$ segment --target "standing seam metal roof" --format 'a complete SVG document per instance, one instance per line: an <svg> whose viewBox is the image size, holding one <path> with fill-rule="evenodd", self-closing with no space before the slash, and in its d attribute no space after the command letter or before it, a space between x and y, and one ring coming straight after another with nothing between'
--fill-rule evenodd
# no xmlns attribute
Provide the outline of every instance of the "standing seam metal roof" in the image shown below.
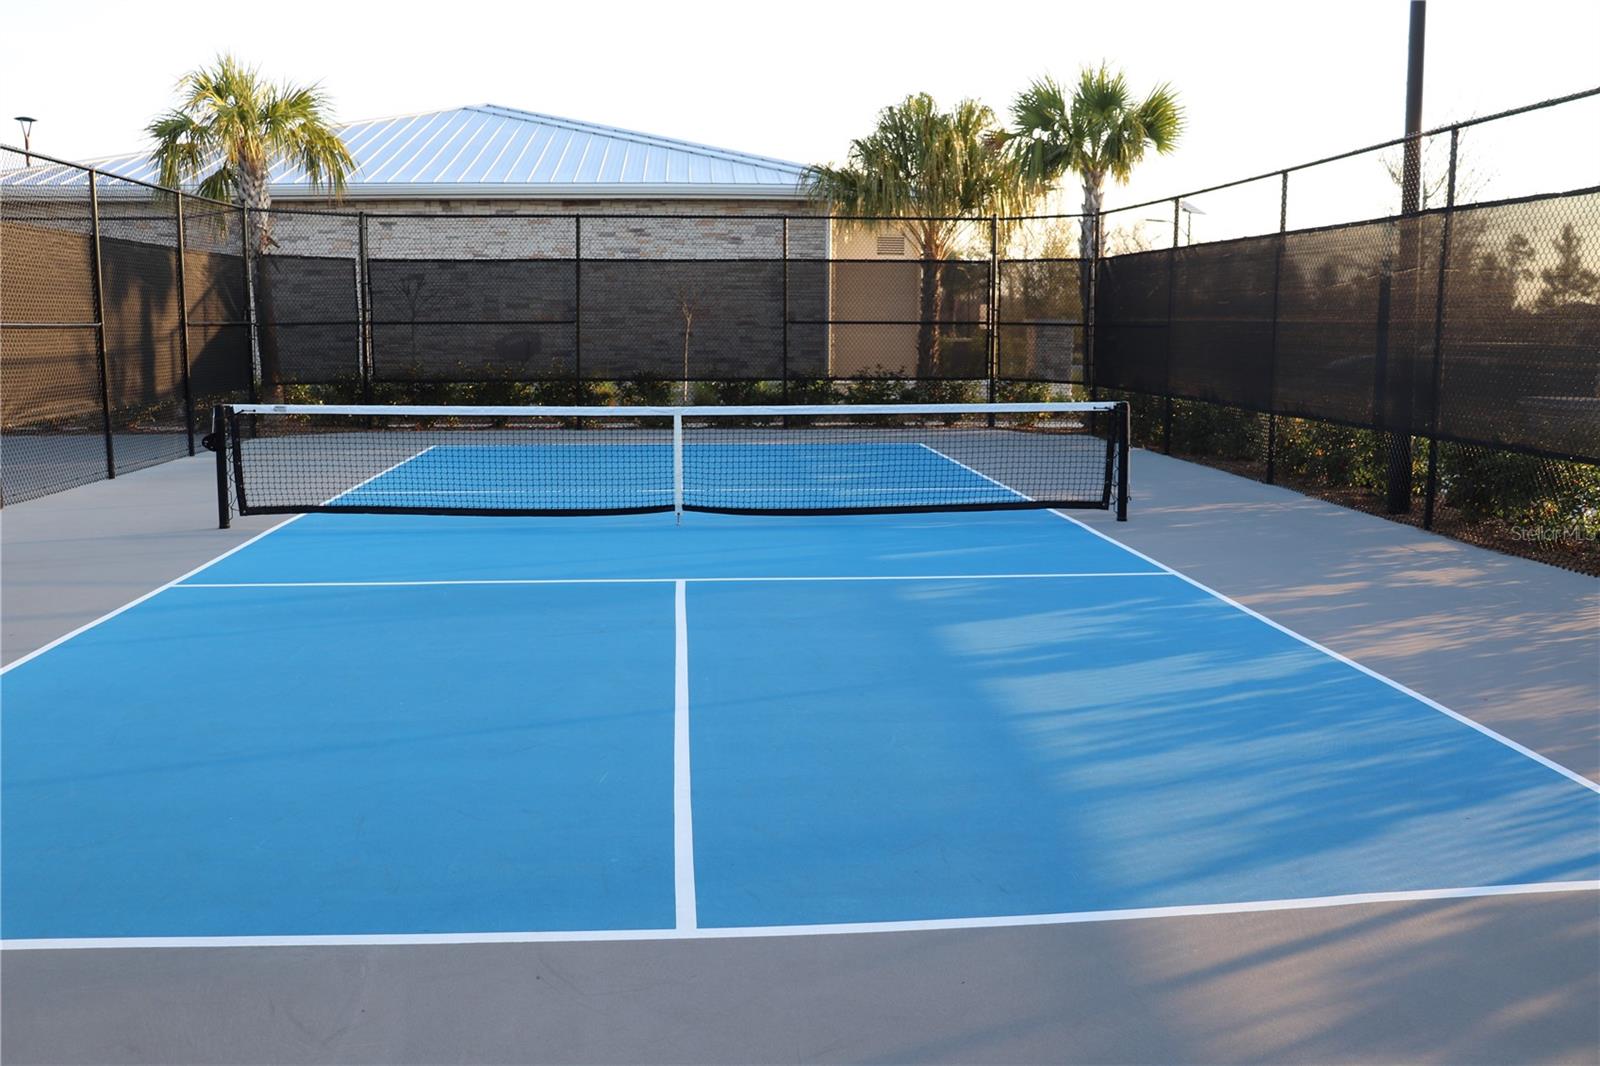
<svg viewBox="0 0 1600 1066"><path fill-rule="evenodd" d="M363 121L341 126L341 136L358 166L348 179L347 195L353 198L607 196L679 196L705 198L791 198L797 195L805 167L787 161L542 114L488 104ZM132 153L89 162L104 173L154 183L158 172L146 153ZM269 190L275 198L316 197L302 169L280 160L270 169ZM80 173L60 166L42 166L8 176L7 184L70 185L84 181Z"/></svg>

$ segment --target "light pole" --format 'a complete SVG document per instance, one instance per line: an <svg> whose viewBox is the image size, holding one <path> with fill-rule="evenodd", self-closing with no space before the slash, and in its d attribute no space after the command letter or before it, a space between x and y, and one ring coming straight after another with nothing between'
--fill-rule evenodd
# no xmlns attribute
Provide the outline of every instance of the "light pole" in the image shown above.
<svg viewBox="0 0 1600 1066"><path fill-rule="evenodd" d="M1184 245L1192 245L1192 221L1194 214L1205 215L1205 211L1186 199L1179 199L1178 208L1183 215L1184 221ZM1162 218L1147 218L1140 221L1168 223L1172 220Z"/></svg>
<svg viewBox="0 0 1600 1066"><path fill-rule="evenodd" d="M1197 214L1203 215L1207 213L1189 201L1180 199L1179 207L1184 216L1185 226L1185 245L1192 244L1192 217Z"/></svg>
<svg viewBox="0 0 1600 1066"><path fill-rule="evenodd" d="M20 115L14 118L22 128L25 158L25 167L31 167L31 129L36 119L30 116Z"/></svg>

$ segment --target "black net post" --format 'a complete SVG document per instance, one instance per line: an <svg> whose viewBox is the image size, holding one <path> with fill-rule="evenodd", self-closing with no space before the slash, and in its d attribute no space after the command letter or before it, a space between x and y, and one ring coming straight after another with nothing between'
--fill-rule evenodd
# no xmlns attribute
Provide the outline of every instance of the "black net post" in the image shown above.
<svg viewBox="0 0 1600 1066"><path fill-rule="evenodd" d="M205 443L214 451L219 524L220 529L228 529L231 522L228 482L228 442L227 423L224 407L220 404L213 406L211 416L211 432Z"/></svg>
<svg viewBox="0 0 1600 1066"><path fill-rule="evenodd" d="M1268 377L1267 388L1268 428L1265 482L1272 485L1275 481L1277 440L1276 399L1276 382L1278 358L1279 312L1283 262L1286 238L1289 173L1286 169L1280 176L1280 215L1278 237L1276 244L1273 273L1273 290L1271 310L1271 337L1267 367Z"/></svg>
<svg viewBox="0 0 1600 1066"><path fill-rule="evenodd" d="M1451 128L1446 200L1438 270L1433 331L1431 387L1429 397L1429 433L1424 506L1423 527L1430 531L1433 527L1437 491L1438 435L1442 402L1442 343L1444 328L1446 285L1454 215L1460 129Z"/></svg>
<svg viewBox="0 0 1600 1066"><path fill-rule="evenodd" d="M1131 404L1123 402L1113 416L1117 428L1118 446L1117 496L1116 515L1117 521L1128 521L1129 488L1129 464L1131 429Z"/></svg>
<svg viewBox="0 0 1600 1066"><path fill-rule="evenodd" d="M110 394L100 217L98 199L98 172L89 170L88 180L91 221L92 290L94 317L96 325L96 353L107 479L115 478L116 472L110 405Z"/></svg>
<svg viewBox="0 0 1600 1066"><path fill-rule="evenodd" d="M357 314L361 393L364 403L372 403L375 368L372 340L372 311L371 278L369 266L368 225L368 214L364 211L357 214L358 262Z"/></svg>
<svg viewBox="0 0 1600 1066"><path fill-rule="evenodd" d="M188 455L195 456L195 415L192 385L186 262L187 253L182 193L175 193L173 197L176 232L176 264L178 339L185 429Z"/></svg>

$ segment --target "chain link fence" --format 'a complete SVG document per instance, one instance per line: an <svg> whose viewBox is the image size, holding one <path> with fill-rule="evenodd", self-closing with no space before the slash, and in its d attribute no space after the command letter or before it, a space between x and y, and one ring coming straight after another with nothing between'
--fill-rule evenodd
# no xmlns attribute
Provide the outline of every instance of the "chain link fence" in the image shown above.
<svg viewBox="0 0 1600 1066"><path fill-rule="evenodd" d="M1182 197L1109 211L1101 222L1126 249L1097 261L1092 381L1098 393L1127 396L1134 404L1136 441L1479 543L1590 572L1600 572L1600 141L1582 138L1542 173L1534 188L1574 186L1567 192L1527 195L1528 178L1504 180L1471 145L1512 152L1518 135L1544 137L1563 128L1600 128L1600 89L1277 173ZM1379 216L1323 225L1329 181ZM1223 195L1250 200L1251 209L1228 212L1225 230L1208 220ZM1154 240L1138 224L1162 220L1165 240ZM1197 214L1201 219L1206 243L1187 244ZM1521 158L1543 158L1536 144L1520 144ZM1320 223L1291 230L1291 219Z"/></svg>
<svg viewBox="0 0 1600 1066"><path fill-rule="evenodd" d="M1501 174L1493 160L1528 156L1526 138L1600 126L1600 89L1179 197L1106 211L1101 217L847 219L811 216L248 211L0 148L0 364L4 500L13 502L193 452L199 413L218 400L527 404L965 401L1122 395L1133 401L1138 441L1495 546L1594 571L1600 506L1600 138L1578 139L1575 169ZM1087 229L1103 254L1086 270Z"/></svg>

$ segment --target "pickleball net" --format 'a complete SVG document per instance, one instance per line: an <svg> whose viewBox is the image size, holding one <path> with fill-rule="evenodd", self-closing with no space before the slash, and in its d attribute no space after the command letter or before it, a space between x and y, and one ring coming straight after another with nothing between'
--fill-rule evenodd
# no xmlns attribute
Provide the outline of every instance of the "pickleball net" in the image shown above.
<svg viewBox="0 0 1600 1066"><path fill-rule="evenodd" d="M320 512L462 515L588 515L696 511L742 514L834 514L1049 508L1112 508L1127 517L1127 406L1121 403L1088 403L673 407L529 407L242 405L217 407L206 444L216 452L219 517L225 526L232 515Z"/></svg>

